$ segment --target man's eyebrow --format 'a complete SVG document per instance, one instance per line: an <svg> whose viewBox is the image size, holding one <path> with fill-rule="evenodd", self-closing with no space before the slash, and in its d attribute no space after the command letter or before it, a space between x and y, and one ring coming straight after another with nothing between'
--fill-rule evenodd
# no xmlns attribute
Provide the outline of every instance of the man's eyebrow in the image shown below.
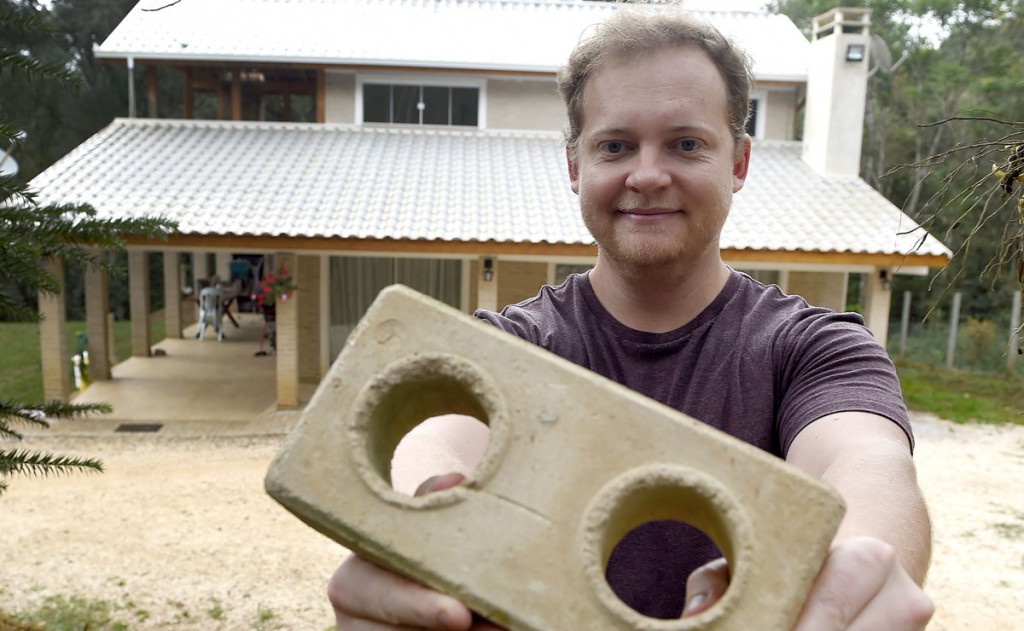
<svg viewBox="0 0 1024 631"><path fill-rule="evenodd" d="M599 128L594 131L592 135L596 136L619 135L631 133L631 128L622 126Z"/></svg>
<svg viewBox="0 0 1024 631"><path fill-rule="evenodd" d="M590 135L595 136L604 136L627 135L633 133L633 128L626 126L612 126L597 129ZM697 124L683 124L667 128L670 133L691 133L702 132L706 133L712 130L709 126Z"/></svg>

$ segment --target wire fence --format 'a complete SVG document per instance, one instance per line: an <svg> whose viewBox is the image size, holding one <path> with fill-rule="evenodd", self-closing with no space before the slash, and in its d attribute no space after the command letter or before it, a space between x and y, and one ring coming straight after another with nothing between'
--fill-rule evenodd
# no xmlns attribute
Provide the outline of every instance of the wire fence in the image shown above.
<svg viewBox="0 0 1024 631"><path fill-rule="evenodd" d="M895 360L978 372L1024 374L1024 359L1020 351L1021 297L1019 291L1014 294L1012 307L1005 312L987 314L983 317L961 316L961 293L954 293L942 310L937 310L923 321L910 318L910 292L905 292L902 297L894 297L893 312L901 317L890 321L887 346L891 357Z"/></svg>

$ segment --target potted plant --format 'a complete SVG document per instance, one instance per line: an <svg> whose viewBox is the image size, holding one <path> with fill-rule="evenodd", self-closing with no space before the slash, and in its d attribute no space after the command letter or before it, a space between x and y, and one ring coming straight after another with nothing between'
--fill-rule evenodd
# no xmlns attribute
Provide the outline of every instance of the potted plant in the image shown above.
<svg viewBox="0 0 1024 631"><path fill-rule="evenodd" d="M297 288L286 268L282 268L276 273L268 273L258 284L255 298L257 307L265 310L266 307L275 307L277 300L287 301Z"/></svg>
<svg viewBox="0 0 1024 631"><path fill-rule="evenodd" d="M258 282L254 298L257 307L263 315L265 323L263 337L260 343L260 347L255 355L259 356L267 354L263 347L263 340L268 341L272 349L276 349L276 304L278 300L288 301L297 287L285 268L281 268L278 273L268 273L263 279Z"/></svg>

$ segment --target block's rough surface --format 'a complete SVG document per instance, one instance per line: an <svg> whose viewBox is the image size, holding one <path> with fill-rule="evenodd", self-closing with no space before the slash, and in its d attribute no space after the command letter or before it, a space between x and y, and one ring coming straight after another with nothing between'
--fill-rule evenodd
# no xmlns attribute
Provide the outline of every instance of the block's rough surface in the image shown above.
<svg viewBox="0 0 1024 631"><path fill-rule="evenodd" d="M265 486L273 497L305 522L361 555L457 597L488 618L515 630L562 631L582 629L691 630L781 630L791 628L843 515L842 501L831 488L753 447L409 289L396 286L383 291L353 334L269 469ZM611 550L624 534L641 523L663 519L683 520L707 532L730 561L733 580L724 598L699 616L671 621L646 618L624 605L605 583L603 568ZM467 414L488 423L492 432L483 461L468 481L452 489L416 498L397 493L389 484L390 459L400 439L423 419L445 413Z"/></svg>

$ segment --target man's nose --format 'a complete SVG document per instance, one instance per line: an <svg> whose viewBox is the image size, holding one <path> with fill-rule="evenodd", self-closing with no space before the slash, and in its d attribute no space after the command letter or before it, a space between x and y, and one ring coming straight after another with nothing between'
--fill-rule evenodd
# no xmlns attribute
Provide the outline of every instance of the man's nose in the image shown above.
<svg viewBox="0 0 1024 631"><path fill-rule="evenodd" d="M636 155L626 181L626 186L632 190L644 193L661 190L669 186L671 179L667 163L667 157L658 147L642 147Z"/></svg>

